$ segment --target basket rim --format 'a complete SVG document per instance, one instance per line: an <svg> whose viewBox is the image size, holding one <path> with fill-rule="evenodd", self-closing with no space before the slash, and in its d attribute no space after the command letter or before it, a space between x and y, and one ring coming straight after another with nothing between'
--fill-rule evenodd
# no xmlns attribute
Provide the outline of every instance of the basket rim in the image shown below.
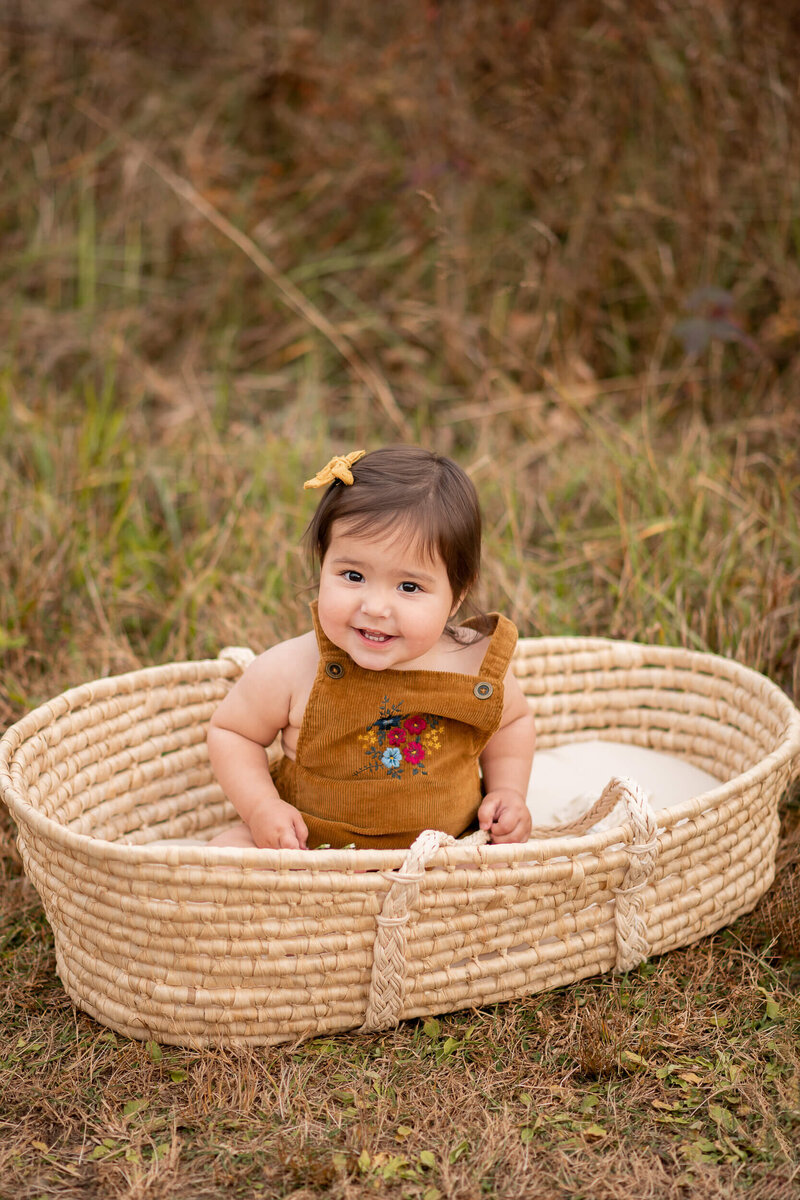
<svg viewBox="0 0 800 1200"><path fill-rule="evenodd" d="M180 678L182 682L239 675L239 670L233 661L220 657L160 664L80 683L37 706L9 727L0 738L0 796L18 823L65 848L92 859L192 868L205 867L304 872L334 871L344 873L398 869L406 857L407 849L315 850L283 850L199 845L151 846L112 842L76 832L40 812L20 794L10 772L16 749L62 715L127 690ZM622 655L614 666L665 666L678 657L686 668L707 668L703 673L758 686L786 721L781 738L773 750L745 772L684 802L656 811L660 831L719 806L744 789L753 786L800 755L800 711L778 685L758 671L723 655L677 646L663 646L621 639L564 635L519 638L515 656L527 650L542 655L610 650ZM503 845L454 845L441 847L431 859L427 871L470 864L485 867L602 853L607 847L630 841L631 825L626 822L600 833L532 838L528 842ZM641 659L636 665L629 660L631 654Z"/></svg>

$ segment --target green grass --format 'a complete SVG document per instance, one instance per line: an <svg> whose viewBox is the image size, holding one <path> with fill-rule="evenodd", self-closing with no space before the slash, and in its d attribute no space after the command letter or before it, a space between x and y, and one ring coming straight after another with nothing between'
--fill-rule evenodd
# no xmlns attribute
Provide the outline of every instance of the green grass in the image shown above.
<svg viewBox="0 0 800 1200"><path fill-rule="evenodd" d="M23 1L0 20L0 114L7 137L0 186L0 725L84 679L249 643L255 650L307 629L311 580L298 545L314 504L301 485L334 451L410 439L456 457L474 477L487 517L481 603L511 615L524 635L594 634L684 645L736 656L800 697L800 352L798 35L780 3L600 3L372 6L294 1L264 8L191 1L174 10L78 0L64 17ZM786 797L776 889L736 927L614 979L605 977L495 1008L405 1024L391 1034L340 1037L245 1053L164 1049L119 1038L72 1008L55 975L52 938L37 897L24 878L9 818L0 815L0 1074L0 1198L393 1197L429 1200L749 1196L771 1200L799 1194L797 798ZM687 359L676 331L698 287L726 288L735 341L711 340Z"/></svg>

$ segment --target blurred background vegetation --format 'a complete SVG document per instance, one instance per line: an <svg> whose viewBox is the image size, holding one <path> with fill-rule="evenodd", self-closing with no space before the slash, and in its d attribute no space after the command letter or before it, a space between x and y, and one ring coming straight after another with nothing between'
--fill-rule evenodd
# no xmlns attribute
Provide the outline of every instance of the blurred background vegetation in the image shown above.
<svg viewBox="0 0 800 1200"><path fill-rule="evenodd" d="M307 576L296 545L311 509L299 486L333 451L411 439L455 456L471 471L487 509L487 551L483 601L511 613L525 634L582 632L680 642L733 654L796 687L798 644L798 389L800 385L800 180L796 69L800 28L791 7L779 3L423 2L392 6L293 0L235 5L189 0L174 9L89 0L12 1L3 15L0 370L4 562L0 600L5 720L66 682L165 658L212 654L230 640L261 646L306 627Z"/></svg>

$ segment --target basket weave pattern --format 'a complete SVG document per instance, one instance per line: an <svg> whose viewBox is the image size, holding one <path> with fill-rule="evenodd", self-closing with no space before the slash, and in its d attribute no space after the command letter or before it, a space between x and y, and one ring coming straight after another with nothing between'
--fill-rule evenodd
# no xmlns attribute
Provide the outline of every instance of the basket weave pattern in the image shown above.
<svg viewBox="0 0 800 1200"><path fill-rule="evenodd" d="M205 743L206 723L246 661L247 654L153 668L83 685L41 706L10 729L0 743L0 790L17 823L25 868L41 897L55 936L57 967L67 992L82 1009L123 1034L175 1044L269 1043L355 1027L384 1028L406 1018L510 999L607 971L628 969L644 958L694 941L750 910L772 881L778 832L777 804L800 748L800 715L780 689L758 674L726 659L694 652L595 639L521 639L513 665L535 715L540 748L601 737L678 755L721 780L716 789L652 816L633 783L615 783L608 794L627 797L627 820L610 831L535 838L524 845L443 844L444 834L406 851L278 851L150 843L166 838L210 837L235 815L211 774Z"/></svg>

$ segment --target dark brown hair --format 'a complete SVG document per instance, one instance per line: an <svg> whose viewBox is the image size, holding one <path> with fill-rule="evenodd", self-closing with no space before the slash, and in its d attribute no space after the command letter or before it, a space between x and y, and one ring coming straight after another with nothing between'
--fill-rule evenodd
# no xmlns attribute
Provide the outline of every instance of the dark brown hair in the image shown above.
<svg viewBox="0 0 800 1200"><path fill-rule="evenodd" d="M331 540L333 522L343 520L354 534L381 534L391 531L409 537L430 559L439 554L445 566L454 600L464 597L477 580L480 569L481 535L481 515L475 488L463 469L450 459L419 447L397 446L372 451L352 466L354 484L348 485L336 481L327 488L304 535L304 541L314 562L321 566Z"/></svg>

